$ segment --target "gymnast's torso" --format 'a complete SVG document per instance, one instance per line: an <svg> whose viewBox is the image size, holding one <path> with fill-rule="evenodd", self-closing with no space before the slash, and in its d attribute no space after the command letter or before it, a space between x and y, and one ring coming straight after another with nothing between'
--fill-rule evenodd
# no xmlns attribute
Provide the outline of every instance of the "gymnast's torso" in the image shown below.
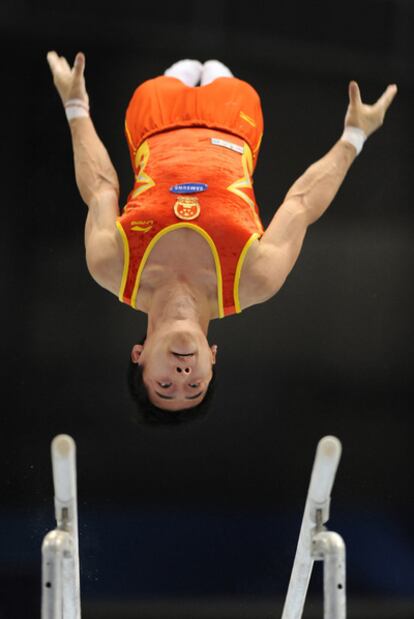
<svg viewBox="0 0 414 619"><path fill-rule="evenodd" d="M117 222L120 264L110 289L124 302L139 310L146 312L151 294L156 287L176 277L203 286L212 302L212 317L223 317L240 311L246 307L260 301L260 280L255 272L256 257L263 228L256 203L252 183L253 160L250 148L240 137L210 128L177 128L151 136L138 147L133 160L135 182L122 213Z"/></svg>

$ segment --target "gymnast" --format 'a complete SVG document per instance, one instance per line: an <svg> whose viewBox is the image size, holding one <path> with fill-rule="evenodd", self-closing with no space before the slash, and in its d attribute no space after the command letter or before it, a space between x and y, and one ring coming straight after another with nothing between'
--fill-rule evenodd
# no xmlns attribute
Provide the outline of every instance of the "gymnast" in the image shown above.
<svg viewBox="0 0 414 619"><path fill-rule="evenodd" d="M85 229L86 262L90 274L96 282L128 305L147 314L147 332L144 340L132 346L129 370L129 386L144 423L178 423L205 416L213 390L217 347L208 343L207 336L210 320L228 316L270 299L279 291L298 258L308 226L318 220L331 203L367 137L379 128L397 91L396 85L389 85L374 105L362 103L358 83L349 82L349 100L342 135L325 156L308 168L290 188L267 228L263 228L253 189L253 174L258 158L263 131L263 120L259 95L251 85L235 77L225 65L217 60L202 62L187 59L176 62L161 76L145 81L135 91L126 110L125 129L135 180L121 213L119 209L119 186L117 174L90 118L89 101L84 79L85 55L79 51L71 68L65 58L50 50L47 59L69 123L73 147L76 181L81 197L88 207Z"/></svg>

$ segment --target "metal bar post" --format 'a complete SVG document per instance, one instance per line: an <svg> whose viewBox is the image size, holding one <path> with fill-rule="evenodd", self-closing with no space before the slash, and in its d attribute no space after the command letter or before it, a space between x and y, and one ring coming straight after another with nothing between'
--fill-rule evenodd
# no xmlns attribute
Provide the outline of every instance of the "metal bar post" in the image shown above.
<svg viewBox="0 0 414 619"><path fill-rule="evenodd" d="M301 619L314 563L313 548L313 537L315 533L320 531L329 518L330 497L342 449L340 441L335 436L325 436L318 443L311 476L296 552L287 594L281 619Z"/></svg>
<svg viewBox="0 0 414 619"><path fill-rule="evenodd" d="M345 545L341 536L335 532L327 531L320 531L313 536L313 559L324 561L324 619L346 619L345 563Z"/></svg>
<svg viewBox="0 0 414 619"><path fill-rule="evenodd" d="M80 586L77 505L76 464L76 444L70 436L61 434L55 437L51 445L54 491L55 517L58 526L44 537L42 547L42 619L80 619L81 615L80 602Z"/></svg>

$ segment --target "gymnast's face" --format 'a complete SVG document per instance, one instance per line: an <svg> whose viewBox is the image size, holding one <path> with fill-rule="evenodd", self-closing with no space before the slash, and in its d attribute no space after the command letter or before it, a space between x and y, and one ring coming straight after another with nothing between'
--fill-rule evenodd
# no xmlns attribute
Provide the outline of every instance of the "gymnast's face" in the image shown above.
<svg viewBox="0 0 414 619"><path fill-rule="evenodd" d="M203 332L182 329L171 331L154 333L148 337L143 345L138 344L134 345L131 354L132 361L143 366L143 380L152 403L160 408L173 411L191 408L200 403L203 399L212 376L212 365L216 363L217 346L210 346Z"/></svg>

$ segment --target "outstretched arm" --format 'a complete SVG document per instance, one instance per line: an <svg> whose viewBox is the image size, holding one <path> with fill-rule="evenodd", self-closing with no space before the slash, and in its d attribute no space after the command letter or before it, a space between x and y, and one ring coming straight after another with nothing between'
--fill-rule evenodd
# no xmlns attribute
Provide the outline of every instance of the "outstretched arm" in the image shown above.
<svg viewBox="0 0 414 619"><path fill-rule="evenodd" d="M359 88L355 81L349 83L349 103L345 118L345 130L340 139L324 157L309 167L301 177L292 185L261 239L258 266L266 285L266 298L270 298L279 290L298 258L308 226L317 221L330 205L341 185L364 140L382 125L387 110L397 91L395 84L389 86L374 105L366 105L361 100Z"/></svg>
<svg viewBox="0 0 414 619"><path fill-rule="evenodd" d="M85 56L81 53L77 54L72 69L64 57L59 57L56 52L52 51L47 54L47 60L53 76L54 83L67 113L72 140L76 182L82 198L88 207L88 214L85 229L85 240L87 263L92 276L103 286L108 287L103 280L111 265L119 254L115 224L119 211L118 205L119 187L117 175L106 149L97 134L89 114L89 100L85 85L84 71L85 67Z"/></svg>

